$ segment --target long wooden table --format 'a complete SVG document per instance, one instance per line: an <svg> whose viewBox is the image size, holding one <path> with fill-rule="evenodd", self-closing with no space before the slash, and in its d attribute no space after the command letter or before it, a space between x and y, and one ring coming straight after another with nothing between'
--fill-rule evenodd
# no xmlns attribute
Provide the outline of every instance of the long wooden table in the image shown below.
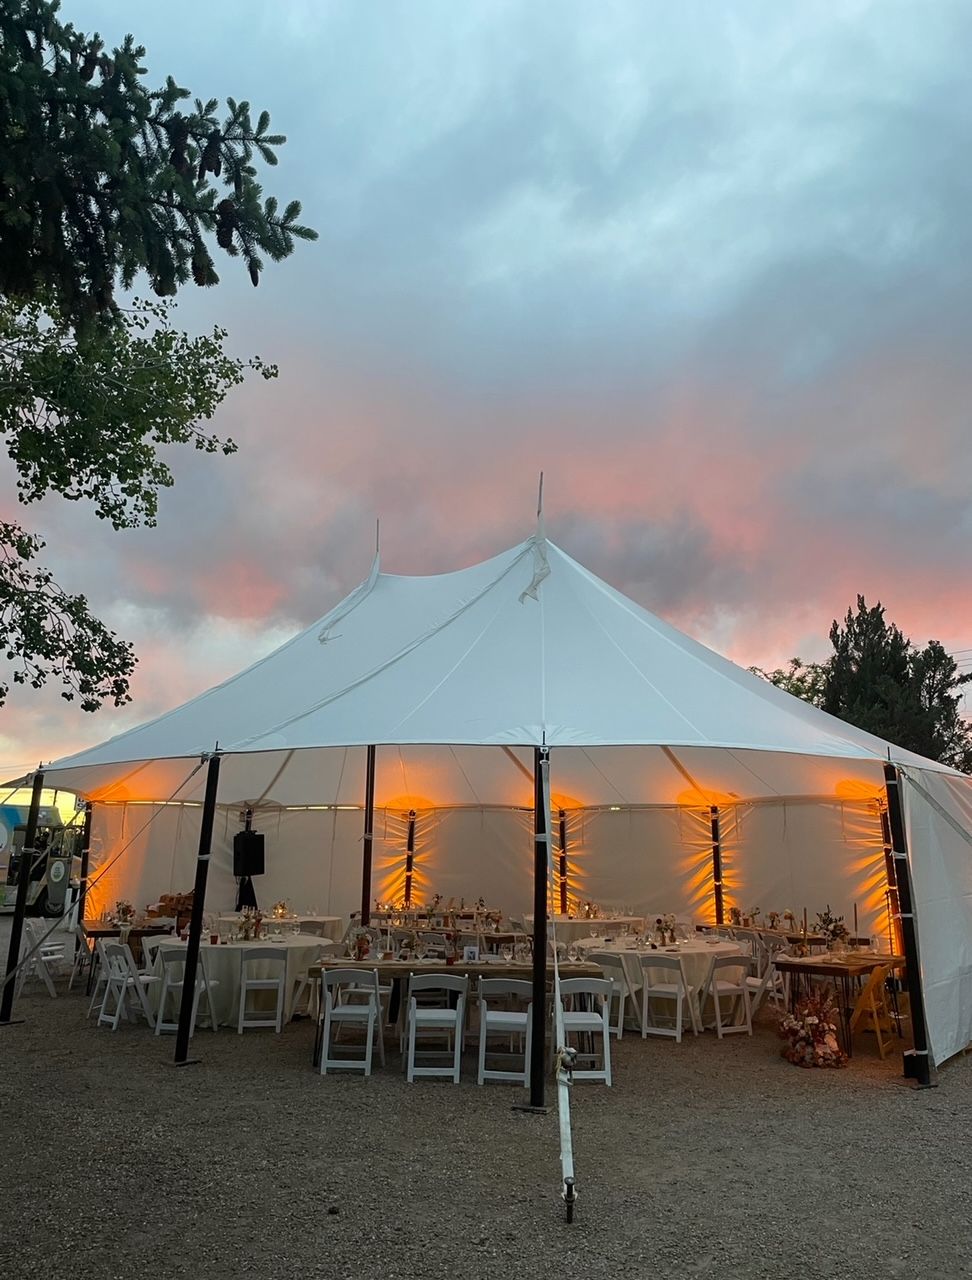
<svg viewBox="0 0 972 1280"><path fill-rule="evenodd" d="M900 969L906 965L903 956L850 952L838 957L831 953L801 957L774 956L774 964L779 971L790 974L830 978L838 988L839 1026L844 1049L848 1057L852 1056L852 1037L850 1028L851 1008L851 984L854 979L869 977L876 968ZM796 1001L796 983L790 983L790 1009L794 1009Z"/></svg>
<svg viewBox="0 0 972 1280"><path fill-rule="evenodd" d="M137 962L141 957L141 940L146 937L172 934L172 925L156 926L149 924L127 926L109 921L81 921L81 928L86 937L94 940L119 939L123 930L127 930L127 939L132 948L133 955ZM89 995L93 983L94 959L89 967L86 991Z"/></svg>

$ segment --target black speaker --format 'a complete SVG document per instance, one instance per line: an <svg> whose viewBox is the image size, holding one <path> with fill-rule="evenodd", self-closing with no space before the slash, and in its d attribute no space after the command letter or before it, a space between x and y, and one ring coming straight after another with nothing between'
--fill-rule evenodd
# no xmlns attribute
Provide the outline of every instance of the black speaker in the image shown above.
<svg viewBox="0 0 972 1280"><path fill-rule="evenodd" d="M253 831L243 830L234 835L233 850L233 873L235 877L243 877L265 874L264 835Z"/></svg>

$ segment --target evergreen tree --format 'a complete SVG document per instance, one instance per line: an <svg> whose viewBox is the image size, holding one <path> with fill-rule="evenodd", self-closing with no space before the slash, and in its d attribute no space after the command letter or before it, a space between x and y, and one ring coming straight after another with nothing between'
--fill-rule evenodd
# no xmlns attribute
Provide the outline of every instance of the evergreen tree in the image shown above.
<svg viewBox="0 0 972 1280"><path fill-rule="evenodd" d="M253 159L276 165L275 150L286 138L270 133L270 115L264 110L253 125L249 104L228 99L226 116L218 120L216 98L183 106L191 95L170 76L158 90L145 86L144 50L131 35L109 53L98 35L89 37L58 21L59 0L6 0L0 8L0 136L4 141L0 172L0 293L23 301L46 297L66 319L84 325L114 310L116 287L130 288L140 272L146 273L157 296L169 296L190 279L202 287L218 283L209 238L231 257L241 257L255 286L266 258L277 262L292 253L294 238L313 239L317 234L299 223L300 203L292 200L281 212L274 196L263 199Z"/></svg>
<svg viewBox="0 0 972 1280"><path fill-rule="evenodd" d="M119 529L155 523L159 490L173 483L159 447L184 443L206 452L233 452L235 445L199 428L248 370L275 377L275 367L227 356L224 329L193 339L171 327L169 302L125 304L116 296L143 275L164 300L190 280L205 287L219 282L210 246L242 259L255 286L266 258L278 262L292 252L295 239L316 239L316 233L299 224L300 204L293 200L281 212L274 197L263 198L253 161L274 165L283 136L272 134L266 111L253 123L248 103L230 100L220 122L215 99L185 107L189 94L170 77L159 90L144 86L143 50L131 36L109 54L99 36L88 37L59 21L59 0L4 0L0 12L0 432L17 471L19 501L28 504L50 494L91 502L97 515ZM129 700L128 683L135 661L132 649L91 614L84 596L67 593L35 559L44 543L13 520L0 519L0 649L11 671L0 683L0 705L14 682L40 688L50 676L62 683L62 696L94 711L108 697L118 706Z"/></svg>
<svg viewBox="0 0 972 1280"><path fill-rule="evenodd" d="M806 664L796 657L785 668L768 673L752 667L756 674L838 717L885 740L929 758L972 773L972 727L959 713L963 685L972 680L972 673L960 676L955 662L938 641L932 640L920 650L894 625L888 622L881 602L869 608L863 595L857 596L857 610L848 609L842 625L835 619L829 632L834 654L822 664Z"/></svg>

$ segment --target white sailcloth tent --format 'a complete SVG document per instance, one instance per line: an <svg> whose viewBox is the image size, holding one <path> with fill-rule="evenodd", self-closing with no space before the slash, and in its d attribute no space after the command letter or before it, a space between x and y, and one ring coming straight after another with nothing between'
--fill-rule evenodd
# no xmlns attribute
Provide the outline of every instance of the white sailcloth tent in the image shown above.
<svg viewBox="0 0 972 1280"><path fill-rule="evenodd" d="M892 763L901 778L931 1051L939 1063L972 1040L972 778L888 744L787 695L677 631L607 585L546 539L541 532L505 553L461 571L425 578L382 574L377 559L368 578L330 613L253 666L163 716L46 768L45 783L74 791L94 803L93 855L103 861L130 845L102 884L103 900L147 901L191 881L205 773L199 759L218 744L222 755L210 901L225 903L232 891L230 845L242 809L250 807L267 839L267 872L260 894L343 914L359 905L366 747L377 746L375 897L400 895L409 816L415 836L415 896L484 897L515 915L531 900L534 747L549 748L554 832L565 833L568 899L713 918L712 814L718 812L726 905L816 911L829 904L847 917L857 903L862 931L887 932L885 764Z"/></svg>

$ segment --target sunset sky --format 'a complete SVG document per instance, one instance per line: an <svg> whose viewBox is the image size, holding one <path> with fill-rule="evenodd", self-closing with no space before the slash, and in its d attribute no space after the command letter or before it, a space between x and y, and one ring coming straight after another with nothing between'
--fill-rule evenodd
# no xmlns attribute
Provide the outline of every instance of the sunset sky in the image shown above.
<svg viewBox="0 0 972 1280"><path fill-rule="evenodd" d="M87 716L48 692L14 691L0 721L0 764L9 774L110 736L175 704L239 669L321 615L368 573L380 516L383 569L428 574L462 567L519 542L534 529L538 471L544 470L547 535L636 601L746 666L825 656L829 625L863 592L920 644L934 636L972 668L972 431L972 85L968 73L972 4L850 0L826 4L581 2L279 0L262 4L63 0L62 17L117 44L129 29L147 46L150 84L170 73L196 95L246 98L288 136L279 167L262 175L268 193L302 199L305 219L321 236L251 287L240 264L223 260L218 289L184 289L176 319L190 332L225 324L234 350L279 363L279 381L251 380L229 398L215 426L242 446L233 459L176 454L177 487L163 496L158 529L114 534L82 506L51 500L16 513L11 464L2 470L0 509L47 538L46 562L138 650L133 706Z"/></svg>

